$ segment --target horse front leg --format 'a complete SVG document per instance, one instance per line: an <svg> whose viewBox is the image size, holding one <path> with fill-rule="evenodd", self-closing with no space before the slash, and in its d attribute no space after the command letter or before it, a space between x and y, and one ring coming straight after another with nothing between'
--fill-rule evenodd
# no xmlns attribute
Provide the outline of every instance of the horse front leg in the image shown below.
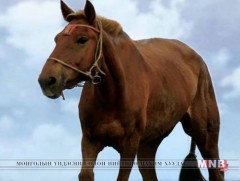
<svg viewBox="0 0 240 181"><path fill-rule="evenodd" d="M120 168L118 176L117 181L128 181L129 176L132 169L133 164L135 157L137 153L138 148L140 139L140 137L138 133L134 133L130 138L125 138L123 143L122 148L120 151Z"/></svg>
<svg viewBox="0 0 240 181"><path fill-rule="evenodd" d="M94 175L93 170L97 157L98 153L105 147L102 144L96 141L92 141L88 138L86 134L83 133L82 142L82 166L81 171L79 175L79 181L94 181Z"/></svg>

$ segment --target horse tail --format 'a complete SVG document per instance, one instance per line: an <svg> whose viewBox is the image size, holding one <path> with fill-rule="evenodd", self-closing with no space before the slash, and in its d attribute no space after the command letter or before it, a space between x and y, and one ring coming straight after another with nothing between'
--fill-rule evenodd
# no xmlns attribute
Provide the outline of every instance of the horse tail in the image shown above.
<svg viewBox="0 0 240 181"><path fill-rule="evenodd" d="M192 138L191 143L190 151L189 153L184 160L184 162L183 162L179 177L179 181L190 181L188 180L195 181L206 181L206 180L201 173L200 168L199 170L198 164L195 153L196 148L196 144Z"/></svg>

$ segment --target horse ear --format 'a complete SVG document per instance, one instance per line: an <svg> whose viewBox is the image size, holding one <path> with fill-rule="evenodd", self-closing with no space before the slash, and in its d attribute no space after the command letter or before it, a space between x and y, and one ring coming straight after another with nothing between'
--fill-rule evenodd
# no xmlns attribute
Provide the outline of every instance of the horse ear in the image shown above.
<svg viewBox="0 0 240 181"><path fill-rule="evenodd" d="M86 4L84 10L84 12L86 16L87 20L89 24L93 24L93 23L95 19L96 15L94 7L90 1L88 0L86 2Z"/></svg>
<svg viewBox="0 0 240 181"><path fill-rule="evenodd" d="M68 15L75 12L70 8L61 0L61 9L63 17L67 22L68 20Z"/></svg>

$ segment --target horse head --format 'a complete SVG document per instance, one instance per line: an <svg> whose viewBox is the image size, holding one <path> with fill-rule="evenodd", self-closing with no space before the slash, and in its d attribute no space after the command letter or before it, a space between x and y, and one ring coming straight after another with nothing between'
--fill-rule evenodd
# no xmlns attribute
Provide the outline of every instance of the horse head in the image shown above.
<svg viewBox="0 0 240 181"><path fill-rule="evenodd" d="M93 5L87 0L84 10L82 10L75 12L71 9L61 0L61 9L63 17L68 23L68 24L55 38L56 45L53 51L47 60L43 68L38 80L44 94L45 95L50 98L57 98L62 94L63 90L71 88L81 81L91 80L93 84L101 81L100 73L104 74L98 66L98 62L101 58L102 54L102 31L101 22L97 21L95 11Z"/></svg>

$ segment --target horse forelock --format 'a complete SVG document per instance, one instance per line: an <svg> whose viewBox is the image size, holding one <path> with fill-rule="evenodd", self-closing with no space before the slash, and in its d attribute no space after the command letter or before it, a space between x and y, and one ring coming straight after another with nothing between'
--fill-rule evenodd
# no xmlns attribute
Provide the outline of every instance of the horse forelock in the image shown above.
<svg viewBox="0 0 240 181"><path fill-rule="evenodd" d="M105 18L101 16L97 16L96 19L97 20L101 21L103 29L109 34L114 36L119 35L122 31L122 26L116 21ZM86 19L85 14L83 10L79 10L74 13L69 14L67 17L68 20L79 19Z"/></svg>

